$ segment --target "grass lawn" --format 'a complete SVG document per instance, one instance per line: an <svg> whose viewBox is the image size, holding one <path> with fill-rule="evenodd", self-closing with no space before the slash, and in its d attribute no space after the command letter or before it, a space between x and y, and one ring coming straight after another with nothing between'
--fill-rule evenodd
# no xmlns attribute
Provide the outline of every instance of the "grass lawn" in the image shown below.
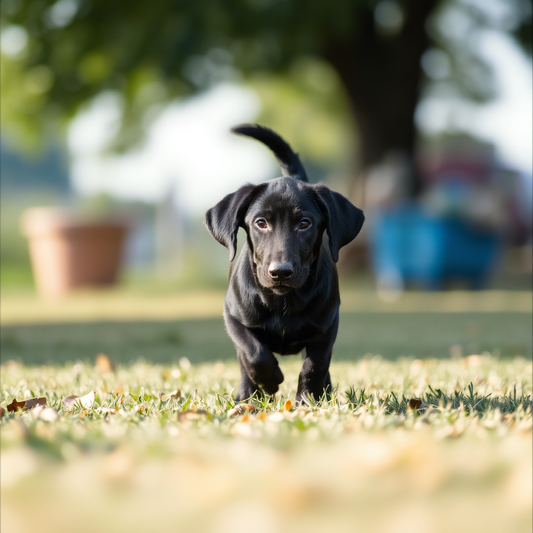
<svg viewBox="0 0 533 533"><path fill-rule="evenodd" d="M403 301L385 304L368 295L345 294L341 326L331 371L336 390L333 397L306 407L292 405L301 361L296 356L280 362L286 379L275 399L255 398L238 408L230 397L240 372L219 316L221 295L194 294L172 298L125 294L82 295L67 301L46 304L25 293L2 295L2 363L1 431L2 531L79 532L136 531L231 532L250 529L255 532L365 531L369 532L531 532L532 373L531 356L531 293L502 293L407 295ZM46 397L46 407L6 411L13 399L24 401L34 397ZM95 356L102 351L117 364L113 371L104 357L95 365Z"/></svg>

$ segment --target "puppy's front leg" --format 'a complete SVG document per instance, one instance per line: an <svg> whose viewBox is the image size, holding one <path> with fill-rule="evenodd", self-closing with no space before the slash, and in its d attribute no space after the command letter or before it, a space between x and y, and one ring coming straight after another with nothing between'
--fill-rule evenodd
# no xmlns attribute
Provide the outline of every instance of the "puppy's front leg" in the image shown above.
<svg viewBox="0 0 533 533"><path fill-rule="evenodd" d="M297 402L305 401L310 395L317 401L326 392L330 392L332 388L331 380L329 372L333 346L336 339L338 328L338 316L325 334L314 342L307 345L306 350L306 357L303 363L298 382L298 387L296 397Z"/></svg>
<svg viewBox="0 0 533 533"><path fill-rule="evenodd" d="M259 385L267 394L274 394L278 391L280 382L281 384L284 378L277 360L271 351L258 340L250 329L246 327L226 312L224 314L227 331L236 348L241 368L242 379L236 399L241 400L252 395Z"/></svg>
<svg viewBox="0 0 533 533"><path fill-rule="evenodd" d="M245 358L244 354L237 348L237 355L239 362L241 373L241 381L237 392L235 396L235 401L242 401L251 397L252 397L255 392L259 390L258 385L251 380L246 369Z"/></svg>

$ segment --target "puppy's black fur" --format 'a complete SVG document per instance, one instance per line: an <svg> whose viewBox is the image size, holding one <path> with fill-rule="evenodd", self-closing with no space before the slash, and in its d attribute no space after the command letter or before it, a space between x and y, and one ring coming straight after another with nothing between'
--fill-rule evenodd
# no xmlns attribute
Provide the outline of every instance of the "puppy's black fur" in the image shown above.
<svg viewBox="0 0 533 533"><path fill-rule="evenodd" d="M322 185L310 185L299 158L285 141L270 129L256 125L240 125L231 131L260 140L273 151L280 163L284 176L259 185L247 184L225 198L207 212L205 220L207 228L216 240L228 248L231 262L236 254L238 228L244 228L248 238L230 272L230 282L224 305L224 317L227 330L236 347L242 376L235 400L242 400L251 396L260 388L267 394L275 394L284 378L274 353L282 355L296 354L305 350L305 357L299 379L296 400L301 402L311 395L316 399L331 389L329 366L338 327L340 301L336 265L339 249L357 237L364 221L363 212L341 195ZM327 245L323 240L324 231L328 236Z"/></svg>

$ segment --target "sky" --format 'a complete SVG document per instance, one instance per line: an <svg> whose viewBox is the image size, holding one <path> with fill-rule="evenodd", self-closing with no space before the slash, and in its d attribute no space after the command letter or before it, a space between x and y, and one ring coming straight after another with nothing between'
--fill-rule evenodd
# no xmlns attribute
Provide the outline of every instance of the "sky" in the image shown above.
<svg viewBox="0 0 533 533"><path fill-rule="evenodd" d="M268 150L256 142L233 135L228 131L236 124L253 121L260 111L260 102L254 92L242 86L225 84L219 86L204 94L170 106L160 116L149 130L143 147L133 153L122 156L103 156L101 152L117 127L118 119L117 105L111 95L104 95L87 111L74 120L69 133L69 146L72 156L72 171L74 187L81 193L88 194L104 191L122 199L137 199L156 202L171 192L181 207L192 214L204 211L246 182L258 183L276 176L277 163Z"/></svg>
<svg viewBox="0 0 533 533"><path fill-rule="evenodd" d="M71 153L73 182L76 190L83 194L107 192L118 198L157 202L171 191L180 207L192 215L201 213L246 182L258 183L279 175L275 159L266 148L251 140L229 134L230 127L240 123L254 121L259 114L261 103L253 91L243 86L224 84L186 101L170 105L150 127L143 147L130 154L119 156L104 156L102 151L118 125L118 106L112 95L102 95L89 109L74 120L69 131L69 146ZM455 100L427 100L421 104L417 113L418 125L423 132L436 133L453 125L494 144L501 162L528 175L532 175L532 88L531 63L505 35L487 32L481 43L482 51L495 67L499 96L489 103L476 106Z"/></svg>
<svg viewBox="0 0 533 533"><path fill-rule="evenodd" d="M419 127L427 133L436 133L443 130L451 122L455 127L469 132L483 139L494 143L503 162L518 170L531 174L533 170L532 165L533 132L532 123L533 119L532 78L531 63L517 48L508 36L495 32L485 32L479 44L481 52L490 63L494 65L497 85L498 96L495 100L479 106L456 100L445 101L427 100L420 106L417 115Z"/></svg>

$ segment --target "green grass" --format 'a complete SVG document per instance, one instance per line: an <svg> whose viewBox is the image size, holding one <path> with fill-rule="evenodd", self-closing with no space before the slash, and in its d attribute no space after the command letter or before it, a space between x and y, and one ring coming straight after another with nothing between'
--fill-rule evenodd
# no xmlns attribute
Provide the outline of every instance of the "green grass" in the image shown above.
<svg viewBox="0 0 533 533"><path fill-rule="evenodd" d="M254 397L246 410L236 414L231 394L238 381L239 370L235 361L190 365L186 359L179 365L157 365L144 362L120 366L113 372L101 373L90 364L74 364L40 367L9 363L2 368L2 408L16 399L44 396L59 417L49 422L40 409L4 414L1 420L3 531L44 531L226 531L242 528L242 521L261 521L254 531L321 531L328 523L335 531L353 531L369 527L374 531L512 531L518 533L530 531L531 491L531 362L523 358L499 359L488 356L451 360L388 360L370 356L356 363L340 362L332 364L332 378L337 387L333 398L298 408L285 402L293 398L300 364L295 359L282 365L286 379L276 398ZM80 396L95 391L94 405L66 407L61 401L72 393ZM32 512L25 512L30 501Z"/></svg>
<svg viewBox="0 0 533 533"><path fill-rule="evenodd" d="M255 397L238 410L232 398L240 377L233 347L219 315L220 297L193 294L174 299L113 293L57 302L40 302L23 293L3 296L1 340L2 356L0 406L5 409L12 401L44 396L50 410L35 409L3 414L0 420L2 502L1 531L53 533L176 531L224 533L249 529L255 532L373 531L420 533L531 531L532 411L531 317L524 294L520 303L511 293L412 295L388 308L364 294L346 294L331 372L335 390L333 396L303 407L293 405L301 359L297 356L279 359L285 380L275 398ZM66 406L62 401L68 396L94 393L94 404ZM116 363L115 371L98 370L94 357L102 351ZM198 318L185 318L187 311Z"/></svg>
<svg viewBox="0 0 533 533"><path fill-rule="evenodd" d="M53 364L92 360L98 352L104 352L118 362L131 363L141 358L157 364L170 364L185 356L195 363L232 359L236 356L234 348L225 331L222 318L166 321L113 321L101 322L3 325L0 334L2 358L19 360L29 365ZM334 361L352 361L361 359L365 354L378 354L387 359L408 356L420 358L448 358L451 350L465 355L487 352L505 357L532 356L531 318L529 313L349 313L342 313L339 335L334 350Z"/></svg>

